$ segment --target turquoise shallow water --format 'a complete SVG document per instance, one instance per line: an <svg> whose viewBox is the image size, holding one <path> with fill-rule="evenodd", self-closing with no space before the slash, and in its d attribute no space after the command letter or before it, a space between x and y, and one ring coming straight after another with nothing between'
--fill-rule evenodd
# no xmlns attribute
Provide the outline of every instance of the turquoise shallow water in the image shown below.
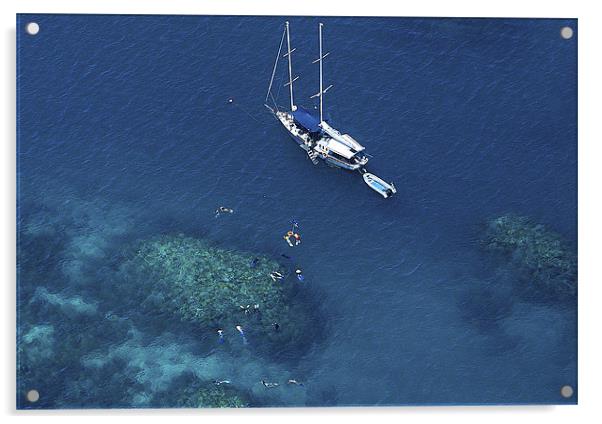
<svg viewBox="0 0 602 424"><path fill-rule="evenodd" d="M559 233L575 250L577 234L576 39L564 40L558 34L563 25L577 26L574 20L453 19L292 18L297 101L311 107L316 85L317 22L325 23L326 79L335 85L326 98L330 121L362 142L373 156L368 169L398 186L398 195L386 201L368 189L359 175L312 164L262 105L284 19L261 17L22 15L18 16L18 336L21 340L19 389L39 388L41 401L30 405L18 394L19 407L125 407L174 406L166 394L191 376L199 380L227 379L253 399L252 406L520 403L575 403L559 396L561 385L576 385L576 301L558 303L516 294L517 271L481 247L486 220L507 213L525 215ZM302 266L306 279L298 298L315 310L315 328L298 351L277 355L239 345L231 328L232 343L218 346L216 336L176 317L144 311L130 301L138 289L118 272L129 245L155 235L180 233L207 240L221 248L270 256L287 267ZM281 238L293 217L299 221L304 243L291 250ZM285 381L291 377L304 382L304 386L266 389L259 380ZM41 33L31 38L22 28L31 19L40 23ZM218 205L230 206L236 213L215 219L214 212ZM53 357L44 374L30 368ZM283 88L278 99L287 102Z"/></svg>

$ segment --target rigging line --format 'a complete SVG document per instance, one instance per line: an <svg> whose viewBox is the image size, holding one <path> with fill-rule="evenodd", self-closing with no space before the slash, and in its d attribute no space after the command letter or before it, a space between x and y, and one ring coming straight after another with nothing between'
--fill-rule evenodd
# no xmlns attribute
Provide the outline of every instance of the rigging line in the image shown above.
<svg viewBox="0 0 602 424"><path fill-rule="evenodd" d="M249 112L237 104L235 103L232 104L241 110L246 114L252 119L258 123L262 123L262 122L249 113Z"/></svg>
<svg viewBox="0 0 602 424"><path fill-rule="evenodd" d="M278 91L275 98L274 95L271 91L268 94L272 101L274 106L274 110L278 111L278 106L277 99L279 95L280 91L280 86L279 81L277 81L278 85Z"/></svg>
<svg viewBox="0 0 602 424"><path fill-rule="evenodd" d="M282 75L278 82L278 90L276 94L276 96L274 100L275 107L277 108L277 103L276 101L279 97L280 91L281 93L281 87L282 89L283 85L281 82L283 78L282 79ZM281 72L284 73L284 72L285 71ZM283 69L284 71L284 68Z"/></svg>
<svg viewBox="0 0 602 424"><path fill-rule="evenodd" d="M270 93L270 96L274 104L275 110L278 110L278 107L277 102L272 93Z"/></svg>
<svg viewBox="0 0 602 424"><path fill-rule="evenodd" d="M401 275L405 277L413 275L423 264L424 263L419 263L414 269L409 272Z"/></svg>
<svg viewBox="0 0 602 424"><path fill-rule="evenodd" d="M274 95L270 90L269 95L271 98L274 106L274 110L278 111L278 105L275 97L274 96ZM277 84L279 84L279 81L277 81ZM279 94L279 90L278 89L278 93L277 96Z"/></svg>
<svg viewBox="0 0 602 424"><path fill-rule="evenodd" d="M286 30L284 30L282 36L278 51L278 53L275 61L274 66L271 77L270 82L266 96L265 102L267 102L270 94L274 78L276 71L277 65L280 58L281 50L283 45L284 39L286 32Z"/></svg>

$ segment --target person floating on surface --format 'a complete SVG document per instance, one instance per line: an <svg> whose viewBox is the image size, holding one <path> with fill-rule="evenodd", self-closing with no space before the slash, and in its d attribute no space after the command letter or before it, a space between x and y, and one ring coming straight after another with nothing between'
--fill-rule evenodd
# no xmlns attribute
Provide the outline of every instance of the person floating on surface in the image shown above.
<svg viewBox="0 0 602 424"><path fill-rule="evenodd" d="M304 281L304 277L302 273L302 270L298 268L295 272L296 275L298 280L302 282Z"/></svg>
<svg viewBox="0 0 602 424"><path fill-rule="evenodd" d="M301 242L301 237L298 233L294 232L290 229L283 237L289 246L292 247L299 245Z"/></svg>
<svg viewBox="0 0 602 424"><path fill-rule="evenodd" d="M239 305L241 311L244 311L245 314L248 314L253 312L257 313L260 312L260 306L259 304L255 304L251 305L249 304L245 306L243 305Z"/></svg>
<svg viewBox="0 0 602 424"><path fill-rule="evenodd" d="M241 325L236 325L236 329L241 335L243 342L244 345L248 344L248 342L245 335L244 331Z"/></svg>
<svg viewBox="0 0 602 424"><path fill-rule="evenodd" d="M278 281L279 280L283 280L285 276L281 273L278 271L273 271L270 275L270 276L274 282Z"/></svg>
<svg viewBox="0 0 602 424"><path fill-rule="evenodd" d="M231 214L235 212L234 211L233 209L222 206L220 206L215 212L215 216L216 218L220 216L223 213L227 213Z"/></svg>
<svg viewBox="0 0 602 424"><path fill-rule="evenodd" d="M279 383L273 382L266 382L265 380L261 380L261 383L267 388L274 388L279 386Z"/></svg>
<svg viewBox="0 0 602 424"><path fill-rule="evenodd" d="M294 234L293 231L288 231L283 237L289 246L292 247L294 246L292 242L291 243L291 238L293 235Z"/></svg>

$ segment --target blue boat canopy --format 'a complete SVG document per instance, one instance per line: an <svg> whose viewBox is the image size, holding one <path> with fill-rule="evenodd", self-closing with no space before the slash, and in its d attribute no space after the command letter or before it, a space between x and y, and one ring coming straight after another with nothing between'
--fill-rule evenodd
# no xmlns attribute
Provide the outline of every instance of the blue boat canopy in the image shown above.
<svg viewBox="0 0 602 424"><path fill-rule="evenodd" d="M320 122L319 117L315 115L310 111L302 107L298 106L296 110L292 112L293 117L296 122L311 132L319 132L320 128L319 126Z"/></svg>

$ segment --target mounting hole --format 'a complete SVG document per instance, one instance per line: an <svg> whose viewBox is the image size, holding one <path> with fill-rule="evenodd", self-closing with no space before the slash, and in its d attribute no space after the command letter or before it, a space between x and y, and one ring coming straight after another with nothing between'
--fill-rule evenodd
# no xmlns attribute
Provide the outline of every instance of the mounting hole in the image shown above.
<svg viewBox="0 0 602 424"><path fill-rule="evenodd" d="M27 392L26 396L28 401L32 403L34 403L38 401L40 396L38 391L36 390L31 390Z"/></svg>
<svg viewBox="0 0 602 424"><path fill-rule="evenodd" d="M570 27L566 26L566 27L561 28L560 34L563 39L571 39L573 36L573 29Z"/></svg>
<svg viewBox="0 0 602 424"><path fill-rule="evenodd" d="M568 398L572 397L573 393L574 393L573 389L570 385L566 385L561 388L560 392L563 398Z"/></svg>
<svg viewBox="0 0 602 424"><path fill-rule="evenodd" d="M30 35L37 35L40 29L39 24L35 22L31 22L26 25L26 32Z"/></svg>

